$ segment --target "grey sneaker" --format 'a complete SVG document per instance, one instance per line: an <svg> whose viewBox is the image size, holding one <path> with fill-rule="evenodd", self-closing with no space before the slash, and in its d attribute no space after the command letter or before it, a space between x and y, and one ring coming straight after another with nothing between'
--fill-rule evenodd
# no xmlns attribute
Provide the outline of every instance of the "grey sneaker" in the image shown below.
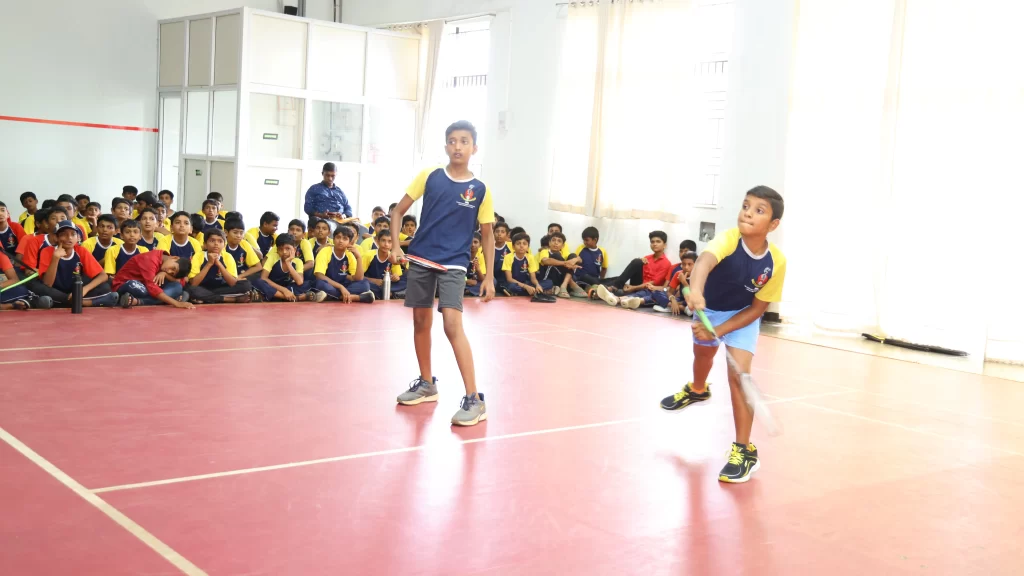
<svg viewBox="0 0 1024 576"><path fill-rule="evenodd" d="M432 382L428 382L419 377L412 382L408 390L397 397L397 402L403 405L411 406L426 402L436 402L438 399L438 393L436 383L436 377L432 379Z"/></svg>
<svg viewBox="0 0 1024 576"><path fill-rule="evenodd" d="M486 408L483 393L478 393L473 396L464 396L460 408L452 418L452 424L460 426L472 426L487 419Z"/></svg>

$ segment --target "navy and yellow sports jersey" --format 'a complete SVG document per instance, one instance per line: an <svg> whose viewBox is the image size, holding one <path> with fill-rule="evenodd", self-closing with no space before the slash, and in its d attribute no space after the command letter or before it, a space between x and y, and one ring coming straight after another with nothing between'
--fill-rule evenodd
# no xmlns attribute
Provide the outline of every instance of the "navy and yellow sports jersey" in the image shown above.
<svg viewBox="0 0 1024 576"><path fill-rule="evenodd" d="M311 244L307 239L303 238L304 239L296 239L297 246L296 247L296 258L301 260L304 262L315 262L315 256L312 249ZM276 254L278 249L274 245L269 252L263 252L267 255Z"/></svg>
<svg viewBox="0 0 1024 576"><path fill-rule="evenodd" d="M333 241L330 239L328 239L326 245L321 246L315 238L309 241L311 248L314 262L316 257L322 249L327 248L333 248Z"/></svg>
<svg viewBox="0 0 1024 576"><path fill-rule="evenodd" d="M483 248L477 252L476 256L471 258L470 265L467 269L466 278L469 279L482 279L486 273L486 265L483 253Z"/></svg>
<svg viewBox="0 0 1024 576"><path fill-rule="evenodd" d="M582 261L576 272L589 275L600 278L602 269L608 269L608 259L606 251L602 247L592 248L588 248L584 245L580 245L576 250L576 254L580 257Z"/></svg>
<svg viewBox="0 0 1024 576"><path fill-rule="evenodd" d="M530 273L536 273L539 268L534 255L527 253L524 257L520 258L513 253L507 255L504 260L502 267L502 271L511 271L513 280L532 285Z"/></svg>
<svg viewBox="0 0 1024 576"><path fill-rule="evenodd" d="M276 233L269 236L262 234L259 228L252 228L246 232L246 238L252 246L258 248L261 253L265 256L267 256L273 247L277 236Z"/></svg>
<svg viewBox="0 0 1024 576"><path fill-rule="evenodd" d="M138 242L138 246L143 247L150 251L155 250L157 245L164 235L159 233L154 233L154 237L152 242L148 242L144 237L140 237Z"/></svg>
<svg viewBox="0 0 1024 576"><path fill-rule="evenodd" d="M250 268L260 265L260 260L247 241L243 240L237 247L233 248L229 245L225 246L225 251L234 261L236 270L238 274L246 272Z"/></svg>
<svg viewBox="0 0 1024 576"><path fill-rule="evenodd" d="M364 273L364 278L383 279L385 272L390 269L391 273L400 277L403 271L401 265L397 264L390 264L390 258L381 261L377 251L363 252L362 258Z"/></svg>
<svg viewBox="0 0 1024 576"><path fill-rule="evenodd" d="M421 257L450 268L466 270L469 265L472 240L478 223L483 224L493 223L495 219L493 209L492 190L476 178L457 182L449 176L443 167L423 170L408 187L406 193L413 201L422 198L423 202L419 227L408 248L409 254Z"/></svg>
<svg viewBox="0 0 1024 576"><path fill-rule="evenodd" d="M218 267L214 266L207 273L200 285L205 288L212 290L224 287L228 285L224 278L224 274ZM234 258L226 254L221 254L219 258L223 265L227 273L233 277L237 277L238 274ZM202 265L204 268L209 260L209 255L204 252Z"/></svg>
<svg viewBox="0 0 1024 576"><path fill-rule="evenodd" d="M189 274L189 279L195 277L199 272L201 268L203 255L202 246L195 238L188 238L184 244L179 244L174 240L173 235L166 235L157 244L157 249L162 251L171 256L175 256L181 258L188 258L191 262L191 270Z"/></svg>
<svg viewBox="0 0 1024 576"><path fill-rule="evenodd" d="M108 250L112 248L119 247L124 243L117 237L111 239L111 243L105 246L101 244L98 237L94 236L85 240L81 245L92 253L93 257L99 262L105 262L105 256Z"/></svg>
<svg viewBox="0 0 1024 576"><path fill-rule="evenodd" d="M289 272L285 271L283 267L283 263L277 253L268 256L264 264L264 270L269 271L269 280L281 286L287 287L295 283L294 279ZM296 257L291 262L292 268L302 275L303 269L302 261Z"/></svg>
<svg viewBox="0 0 1024 576"><path fill-rule="evenodd" d="M15 230L14 226L8 225L6 231L0 233L0 251L5 252L12 257L15 255L20 240Z"/></svg>
<svg viewBox="0 0 1024 576"><path fill-rule="evenodd" d="M68 293L72 291L74 283L74 276L76 272L81 274L84 283L104 272L99 263L92 257L91 253L80 245L76 245L68 256L58 258L54 261L54 247L47 247L40 256L39 269L40 276L44 276L50 266L58 266L52 287L57 290Z"/></svg>
<svg viewBox="0 0 1024 576"><path fill-rule="evenodd" d="M514 251L511 242L506 241L502 248L494 248L495 257L494 260L495 266L500 268L504 261L506 256Z"/></svg>
<svg viewBox="0 0 1024 576"><path fill-rule="evenodd" d="M104 270L108 275L113 276L135 255L149 252L149 250L141 245L136 247L136 249L130 253L126 251L123 244L116 248L107 251L103 262Z"/></svg>
<svg viewBox="0 0 1024 576"><path fill-rule="evenodd" d="M357 262L354 254L348 250L340 257L336 254L334 249L328 251L323 249L317 257L314 267L314 274L322 274L334 281L339 283L348 280L347 276L356 274L356 268Z"/></svg>
<svg viewBox="0 0 1024 576"><path fill-rule="evenodd" d="M202 232L212 229L218 229L223 231L224 227L224 222L216 218L213 223L210 223L204 219L203 222Z"/></svg>
<svg viewBox="0 0 1024 576"><path fill-rule="evenodd" d="M765 302L780 302L786 267L786 260L779 248L771 243L763 254L755 256L743 242L738 228L733 228L715 237L707 246L704 251L713 254L719 262L708 275L703 292L708 309L716 311L731 311L740 310L751 305L753 297Z"/></svg>

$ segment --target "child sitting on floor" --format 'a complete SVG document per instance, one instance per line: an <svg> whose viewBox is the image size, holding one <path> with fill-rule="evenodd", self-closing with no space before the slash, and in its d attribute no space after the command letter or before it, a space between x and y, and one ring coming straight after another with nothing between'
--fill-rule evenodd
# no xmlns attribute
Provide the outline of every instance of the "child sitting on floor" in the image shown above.
<svg viewBox="0 0 1024 576"><path fill-rule="evenodd" d="M695 265L698 255L694 252L687 252L682 255L680 265L675 269L679 270L673 274L668 291L669 308L659 305L654 307L655 311L662 312L670 312L676 316L682 314L691 318L693 313L685 304L685 300L682 293L683 288L689 286L689 278Z"/></svg>
<svg viewBox="0 0 1024 576"><path fill-rule="evenodd" d="M527 295L532 296L539 292L543 292L547 288L552 288L549 281L546 286L536 278L536 273L539 268L536 260L529 250L530 236L523 232L513 236L513 242L514 252L506 256L502 266L506 281L504 288L505 296L520 296Z"/></svg>
<svg viewBox="0 0 1024 576"><path fill-rule="evenodd" d="M277 237L277 231L280 218L275 213L267 211L261 217L259 227L250 229L246 234L246 238L253 249L257 251L262 261L266 259L274 245Z"/></svg>
<svg viewBox="0 0 1024 576"><path fill-rule="evenodd" d="M275 252L266 257L261 278L253 281L253 285L262 295L265 300L278 300L292 302L299 301L322 302L326 296L324 292L313 289L312 282L304 282L301 260L296 257L296 249L297 243L291 234L285 233L279 235L274 241Z"/></svg>
<svg viewBox="0 0 1024 576"><path fill-rule="evenodd" d="M389 230L390 225L390 221L385 215L374 220L373 225L373 235L360 243L360 248L364 254L374 250L378 250L377 238L382 230Z"/></svg>
<svg viewBox="0 0 1024 576"><path fill-rule="evenodd" d="M605 249L598 246L599 232L596 227L591 226L584 229L582 234L583 244L577 248L576 253L580 258L581 262L574 272L574 281L584 290L597 285L605 278L608 268L608 258Z"/></svg>
<svg viewBox="0 0 1024 576"><path fill-rule="evenodd" d="M113 278L112 287L120 297L119 302L123 309L138 305L152 305L163 303L177 308L188 309L194 308L184 293L180 280L188 276L191 271L191 260L168 255L161 250L154 250L134 257L123 266Z"/></svg>
<svg viewBox="0 0 1024 576"><path fill-rule="evenodd" d="M0 252L4 252L9 258L13 258L17 252L17 248L21 240L26 234L22 226L12 219L5 203L0 202Z"/></svg>
<svg viewBox="0 0 1024 576"><path fill-rule="evenodd" d="M565 254L565 237L559 230L548 236L548 248L541 250L537 257L540 267L539 277L543 280L551 281L553 294L565 298L570 297L570 290L577 295L582 296L587 294L573 281L573 274L583 260L574 253Z"/></svg>
<svg viewBox="0 0 1024 576"><path fill-rule="evenodd" d="M243 280L249 279L253 280L258 279L262 271L260 259L255 251L245 239L244 223L241 219L230 218L225 222L226 244L224 251L234 260L238 279Z"/></svg>
<svg viewBox="0 0 1024 576"><path fill-rule="evenodd" d="M9 286L18 283L19 279L11 262L5 253L0 250L0 274L4 275L0 281L0 310L26 310L30 309L32 295L24 285L9 288ZM39 308L46 309L52 306L52 300L48 297L42 297L46 300L41 300Z"/></svg>
<svg viewBox="0 0 1024 576"><path fill-rule="evenodd" d="M115 224L115 230L119 230L121 224L126 220L130 219L132 212L132 206L131 202L122 197L115 197L112 202L111 214L113 215L116 221Z"/></svg>
<svg viewBox="0 0 1024 576"><path fill-rule="evenodd" d="M114 306L117 302L117 295L111 292L108 276L89 251L78 244L79 230L70 220L63 220L56 226L57 245L44 249L40 255L39 270L41 283L33 284L31 290L41 296L49 296L56 307L71 307L76 274L80 274L82 282L83 306Z"/></svg>
<svg viewBox="0 0 1024 576"><path fill-rule="evenodd" d="M235 259L225 251L226 237L220 229L208 228L205 234L205 250L204 261L199 273L190 280L190 293L191 301L197 304L240 303L247 303L251 301L249 293L253 288L248 280L238 280Z"/></svg>
<svg viewBox="0 0 1024 576"><path fill-rule="evenodd" d="M390 230L386 228L377 232L377 242L378 246L377 250L364 251L361 256L364 273L364 280L370 283L370 289L378 300L383 298L384 275L389 273L391 282L391 296L397 299L403 299L407 281L402 277L403 273L402 265L390 263L390 258L392 246L392 240Z"/></svg>
<svg viewBox="0 0 1024 576"><path fill-rule="evenodd" d="M402 219L402 224L400 240L401 246L404 248L410 244L414 238L417 228L417 220L415 216L406 214Z"/></svg>
<svg viewBox="0 0 1024 576"><path fill-rule="evenodd" d="M369 281L364 280L364 272L360 253L349 249L357 236L351 227L340 224L334 232L332 251L321 251L316 260L314 271L317 289L331 298L346 303L356 302L371 303L376 300Z"/></svg>
<svg viewBox="0 0 1024 576"><path fill-rule="evenodd" d="M479 297L481 288L480 284L486 276L486 265L484 257L484 253L481 245L482 239L482 235L475 231L471 245L471 254L469 266L467 266L465 295Z"/></svg>
<svg viewBox="0 0 1024 576"><path fill-rule="evenodd" d="M138 243L141 238L141 230L140 226L136 220L130 219L121 224L121 232L122 244L107 251L104 260L104 270L110 277L114 277L119 270L132 258L138 254L149 252L147 248L139 246Z"/></svg>
<svg viewBox="0 0 1024 576"><path fill-rule="evenodd" d="M673 265L664 253L668 234L659 230L650 232L649 237L652 254L644 257L632 260L620 276L602 281L594 291L600 299L612 306L621 306L631 309L636 309L643 305L668 304L668 298L663 293L669 282L669 275ZM611 286L615 291L615 295L606 287ZM658 292L662 296L654 296Z"/></svg>
<svg viewBox="0 0 1024 576"><path fill-rule="evenodd" d="M200 230L205 234L210 229L214 229L223 230L223 221L219 219L219 205L216 200L208 199L202 203L203 222Z"/></svg>
<svg viewBox="0 0 1024 576"><path fill-rule="evenodd" d="M329 224L323 220L317 220L313 228L313 237L309 242L311 247L314 263L316 257L322 249L332 247L331 230Z"/></svg>
<svg viewBox="0 0 1024 576"><path fill-rule="evenodd" d="M113 248L119 247L123 242L120 238L116 238L117 230L117 222L114 216L107 214L100 216L97 220L96 226L94 230L95 235L86 239L82 244L85 249L89 251L98 262L105 262L106 253Z"/></svg>
<svg viewBox="0 0 1024 576"><path fill-rule="evenodd" d="M20 202L25 210L18 218L18 222L24 229L27 234L35 234L35 221L34 216L38 208L38 199L34 192L25 192L20 195Z"/></svg>
<svg viewBox="0 0 1024 576"><path fill-rule="evenodd" d="M202 264L202 245L195 239L190 236L192 232L191 217L187 212L179 211L172 216L172 234L161 238L157 244L157 248L169 255L187 259L191 261L190 278L197 274Z"/></svg>

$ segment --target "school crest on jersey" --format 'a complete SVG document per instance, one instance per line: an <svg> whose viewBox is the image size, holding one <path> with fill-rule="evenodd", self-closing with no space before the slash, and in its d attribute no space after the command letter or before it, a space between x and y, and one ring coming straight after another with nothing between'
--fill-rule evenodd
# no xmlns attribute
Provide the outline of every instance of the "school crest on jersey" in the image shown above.
<svg viewBox="0 0 1024 576"><path fill-rule="evenodd" d="M748 287L748 290L755 293L761 289L770 279L771 275L771 268L767 266L757 278L751 280L753 288Z"/></svg>
<svg viewBox="0 0 1024 576"><path fill-rule="evenodd" d="M347 274L349 269L349 261L347 257L347 256L342 259L340 266L340 272L343 274Z"/></svg>
<svg viewBox="0 0 1024 576"><path fill-rule="evenodd" d="M526 273L529 271L528 260L524 259L521 264L520 267L520 271Z"/></svg>
<svg viewBox="0 0 1024 576"><path fill-rule="evenodd" d="M7 247L12 249L17 247L17 240L15 236L12 234L6 238L5 243Z"/></svg>
<svg viewBox="0 0 1024 576"><path fill-rule="evenodd" d="M474 190L476 184L470 184L468 188L460 195L461 201L456 203L465 207L474 208L475 206L473 203L478 199Z"/></svg>

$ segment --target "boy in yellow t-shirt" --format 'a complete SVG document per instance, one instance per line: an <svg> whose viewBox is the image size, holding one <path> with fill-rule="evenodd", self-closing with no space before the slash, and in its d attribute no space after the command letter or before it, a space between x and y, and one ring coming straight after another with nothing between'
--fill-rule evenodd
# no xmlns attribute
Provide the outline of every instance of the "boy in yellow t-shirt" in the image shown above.
<svg viewBox="0 0 1024 576"><path fill-rule="evenodd" d="M514 252L506 255L502 268L506 279L504 290L505 296L532 296L553 286L550 282L545 283L538 280L536 273L539 269L536 259L529 249L530 239L528 234L521 232L512 237Z"/></svg>

